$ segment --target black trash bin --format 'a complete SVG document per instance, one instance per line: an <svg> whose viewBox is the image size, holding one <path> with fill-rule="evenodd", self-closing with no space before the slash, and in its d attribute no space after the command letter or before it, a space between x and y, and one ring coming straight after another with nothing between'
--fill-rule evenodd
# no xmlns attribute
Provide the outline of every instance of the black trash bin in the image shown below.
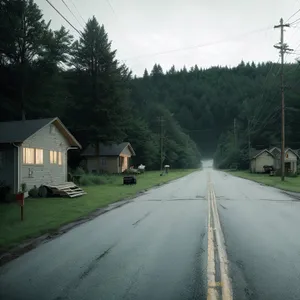
<svg viewBox="0 0 300 300"><path fill-rule="evenodd" d="M124 176L123 179L123 184L125 185L129 185L136 184L137 182L136 176L132 175L126 175L128 176Z"/></svg>

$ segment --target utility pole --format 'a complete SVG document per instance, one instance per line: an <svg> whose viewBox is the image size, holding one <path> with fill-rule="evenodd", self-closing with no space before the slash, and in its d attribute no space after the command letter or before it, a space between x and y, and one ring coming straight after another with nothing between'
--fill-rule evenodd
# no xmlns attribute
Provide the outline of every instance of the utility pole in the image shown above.
<svg viewBox="0 0 300 300"><path fill-rule="evenodd" d="M281 180L284 181L285 177L285 109L284 88L284 54L288 51L289 51L293 50L288 48L287 44L284 43L284 27L289 27L290 25L289 24L285 24L283 23L283 19L281 18L280 20L280 24L273 27L276 28L280 28L280 40L279 45L274 45L274 47L280 50L281 62L281 112L282 116L281 137Z"/></svg>
<svg viewBox="0 0 300 300"><path fill-rule="evenodd" d="M234 134L235 148L237 148L237 138L236 123L236 118L234 118Z"/></svg>
<svg viewBox="0 0 300 300"><path fill-rule="evenodd" d="M163 165L164 157L163 153L164 139L164 130L163 126L164 120L162 116L160 118L159 116L160 126L160 168L161 172L163 169Z"/></svg>
<svg viewBox="0 0 300 300"><path fill-rule="evenodd" d="M251 146L250 131L250 121L248 118L248 149L249 161L250 163L251 157Z"/></svg>

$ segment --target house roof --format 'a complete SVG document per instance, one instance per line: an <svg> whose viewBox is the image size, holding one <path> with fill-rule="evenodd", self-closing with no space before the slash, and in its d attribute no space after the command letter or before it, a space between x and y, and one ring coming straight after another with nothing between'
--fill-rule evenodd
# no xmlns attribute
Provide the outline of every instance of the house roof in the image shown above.
<svg viewBox="0 0 300 300"><path fill-rule="evenodd" d="M289 150L290 151L295 154L298 158L300 158L298 153L297 150L294 150L290 148L286 148L285 151L286 154Z"/></svg>
<svg viewBox="0 0 300 300"><path fill-rule="evenodd" d="M253 150L251 154L251 159L254 159L260 155L265 152L269 153L271 156L275 156L267 149L263 149L261 150Z"/></svg>
<svg viewBox="0 0 300 300"><path fill-rule="evenodd" d="M67 140L69 142L70 146L77 147L81 148L81 145L62 123L59 118L52 118L29 120L15 121L5 122L0 122L0 143L4 144L5 143L21 143L46 126L50 124L55 124L61 133Z"/></svg>
<svg viewBox="0 0 300 300"><path fill-rule="evenodd" d="M287 153L289 151L293 152L298 158L300 158L298 153L300 153L296 150L294 150L290 148L285 148L285 153ZM281 149L277 147L274 147L269 150L272 154L275 149L281 153Z"/></svg>
<svg viewBox="0 0 300 300"><path fill-rule="evenodd" d="M270 149L269 150L272 154L274 150L278 150L277 151L281 152L281 149L277 147L274 147Z"/></svg>
<svg viewBox="0 0 300 300"><path fill-rule="evenodd" d="M130 143L128 142L122 142L124 143L116 144L112 144L108 145L101 143L99 143L100 156L118 156L123 152L126 147L128 147L133 156L135 156L135 153ZM96 149L97 148L93 145L89 145L84 151L82 154L82 156L97 156Z"/></svg>

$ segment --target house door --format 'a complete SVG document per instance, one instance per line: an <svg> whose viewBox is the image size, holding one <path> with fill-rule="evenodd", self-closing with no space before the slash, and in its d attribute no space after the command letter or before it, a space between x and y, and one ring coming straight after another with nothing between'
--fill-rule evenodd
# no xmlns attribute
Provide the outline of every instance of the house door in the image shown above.
<svg viewBox="0 0 300 300"><path fill-rule="evenodd" d="M285 172L287 175L290 171L291 173L292 167L291 166L291 162L285 162Z"/></svg>

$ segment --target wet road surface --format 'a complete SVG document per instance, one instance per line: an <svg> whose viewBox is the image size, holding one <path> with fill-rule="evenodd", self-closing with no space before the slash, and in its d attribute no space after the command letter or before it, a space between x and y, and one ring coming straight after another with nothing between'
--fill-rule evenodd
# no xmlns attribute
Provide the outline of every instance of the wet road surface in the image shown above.
<svg viewBox="0 0 300 300"><path fill-rule="evenodd" d="M132 202L98 217L37 248L0 268L0 299L11 300L43 299L47 300L80 299L92 300L129 299L207 299L208 224L208 177L214 191L219 219L225 242L233 299L250 300L256 299L273 300L300 299L300 203L275 189L209 169L205 169L149 192L137 198Z"/></svg>

